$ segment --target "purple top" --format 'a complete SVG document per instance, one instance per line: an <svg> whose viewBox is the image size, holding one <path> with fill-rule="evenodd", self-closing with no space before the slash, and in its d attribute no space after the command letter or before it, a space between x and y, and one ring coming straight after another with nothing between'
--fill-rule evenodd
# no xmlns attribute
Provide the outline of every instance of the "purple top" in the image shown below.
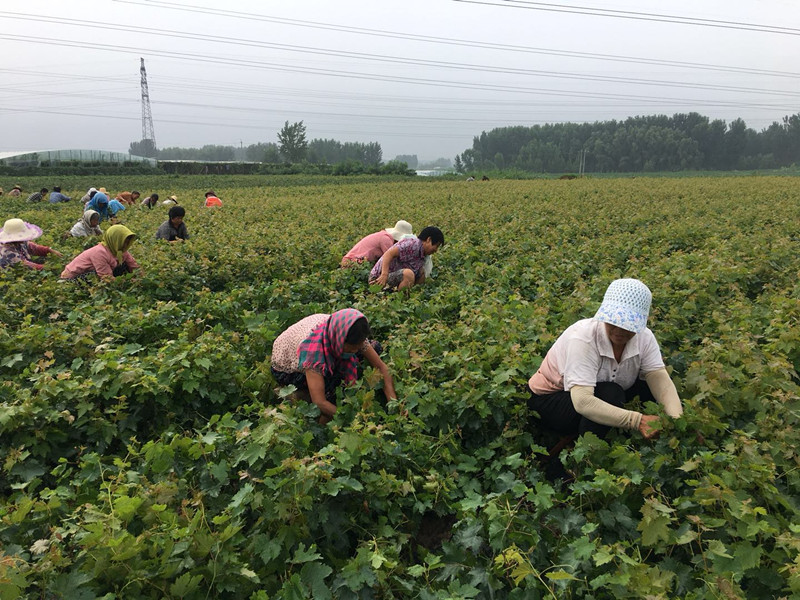
<svg viewBox="0 0 800 600"><path fill-rule="evenodd" d="M425 256L423 250L423 241L416 237L403 239L394 246L398 249L398 257L393 260L390 266L389 273L402 269L411 269L418 278L425 261ZM374 266L370 274L370 280L376 279L381 275L383 257L381 257Z"/></svg>

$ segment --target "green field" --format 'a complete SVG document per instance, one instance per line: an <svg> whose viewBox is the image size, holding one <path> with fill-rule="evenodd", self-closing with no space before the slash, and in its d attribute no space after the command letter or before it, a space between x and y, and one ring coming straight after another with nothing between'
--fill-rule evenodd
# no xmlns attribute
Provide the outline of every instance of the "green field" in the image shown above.
<svg viewBox="0 0 800 600"><path fill-rule="evenodd" d="M82 250L85 239L61 239L81 215L77 202L54 206L0 198L0 221L18 216L45 229L40 241L64 252L40 273L15 267L0 274L0 598L17 598L282 598L495 598L788 598L800 596L800 428L800 184L792 177L649 178L472 182L425 179L157 176L98 180L62 178L64 192L78 199L90 185L180 196L192 240L172 245L152 239L167 210L127 209L122 221L140 237L131 250L144 273L88 288L57 282L64 264ZM650 323L686 407L684 418L666 422L656 441L614 431L605 442L588 435L562 457L577 479L571 486L551 486L537 460L553 438L530 422L522 388L562 329L578 319L593 315L610 280L620 277L641 278L654 292ZM315 406L281 401L268 368L271 343L284 328L310 313L356 307L368 317L395 378L399 401L386 403L372 370L341 398L333 423L320 427ZM434 278L408 295L375 293L366 287L366 269L338 270L339 259L358 238L400 220L441 227L447 243L434 258ZM202 210L203 193L211 186L223 200L222 210ZM27 191L52 183L28 178L19 181Z"/></svg>

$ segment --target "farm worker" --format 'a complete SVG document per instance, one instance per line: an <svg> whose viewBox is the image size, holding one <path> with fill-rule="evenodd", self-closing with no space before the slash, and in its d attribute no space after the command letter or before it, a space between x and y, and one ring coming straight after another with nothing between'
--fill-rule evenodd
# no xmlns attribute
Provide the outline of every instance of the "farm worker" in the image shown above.
<svg viewBox="0 0 800 600"><path fill-rule="evenodd" d="M593 318L579 320L564 331L547 353L539 369L529 380L530 398L527 406L539 414L544 425L562 434L581 434L590 431L603 438L612 427L639 431L646 440L656 436L657 416L624 409L623 405L637 395L644 401L658 400L669 417L677 418L684 412L676 388L667 372L655 337L646 324L653 296L645 284L635 279L617 279L610 284L599 309Z"/></svg>
<svg viewBox="0 0 800 600"><path fill-rule="evenodd" d="M61 188L58 186L54 186L53 190L50 194L49 201L51 203L58 203L71 201L71 198L61 193Z"/></svg>
<svg viewBox="0 0 800 600"><path fill-rule="evenodd" d="M10 197L17 197L21 196L22 190L22 188L18 185L14 185L12 188L7 194Z"/></svg>
<svg viewBox="0 0 800 600"><path fill-rule="evenodd" d="M374 266L369 275L369 283L381 285L385 289L403 289L424 283L426 276L424 267L426 258L437 252L444 243L443 233L436 227L430 226L424 228L416 238L412 237L403 239L386 251Z"/></svg>
<svg viewBox="0 0 800 600"><path fill-rule="evenodd" d="M122 192L118 193L115 199L121 202L126 205L131 205L135 203L141 195L139 191L134 190L130 192Z"/></svg>
<svg viewBox="0 0 800 600"><path fill-rule="evenodd" d="M13 218L6 221L0 231L0 268L5 268L20 262L26 266L38 270L42 270L44 266L31 260L31 256L44 256L51 254L61 257L61 253L46 246L35 244L31 240L36 239L42 235L42 229L37 226L17 218Z"/></svg>
<svg viewBox="0 0 800 600"><path fill-rule="evenodd" d="M169 211L167 220L160 225L155 235L155 239L163 239L170 242L179 241L183 241L190 238L186 225L183 220L185 215L185 209L180 206L172 206Z"/></svg>
<svg viewBox="0 0 800 600"><path fill-rule="evenodd" d="M60 276L62 280L83 279L95 272L102 280L108 280L140 268L138 264L128 250L136 237L125 225L112 225L103 235L100 243L82 252L66 266Z"/></svg>
<svg viewBox="0 0 800 600"><path fill-rule="evenodd" d="M283 386L293 385L303 392L321 411L320 423L328 423L336 411L336 389L340 384L351 385L356 381L358 374L359 357L363 357L370 365L379 370L383 377L385 395L389 399L396 399L392 377L387 366L381 359L368 338L370 331L367 318L360 312L350 307L330 314L314 314L303 319L291 326L278 336L273 345L271 360L272 373L277 383Z"/></svg>
<svg viewBox="0 0 800 600"><path fill-rule="evenodd" d="M354 245L342 259L340 266L345 267L367 262L374 263L405 234L412 234L412 225L405 220L401 220L396 223L394 227L384 229L366 236Z"/></svg>
<svg viewBox="0 0 800 600"><path fill-rule="evenodd" d="M162 202L162 205L174 205L178 203L178 199L176 195L172 195Z"/></svg>
<svg viewBox="0 0 800 600"><path fill-rule="evenodd" d="M103 232L99 226L100 216L96 211L90 209L83 213L82 217L71 229L69 234L73 237L82 237L98 235L102 235Z"/></svg>
<svg viewBox="0 0 800 600"><path fill-rule="evenodd" d="M94 195L98 193L97 189L93 187L90 187L85 195L81 199L85 207L87 206L94 196Z"/></svg>
<svg viewBox="0 0 800 600"><path fill-rule="evenodd" d="M109 202L108 207L109 219L110 223L115 224L119 224L121 215L119 214L126 209L125 205L118 200L114 199Z"/></svg>
<svg viewBox="0 0 800 600"><path fill-rule="evenodd" d="M141 202L141 206L144 206L151 210L153 208L158 204L159 196L157 193L153 193L149 196L144 198L145 199Z"/></svg>
<svg viewBox="0 0 800 600"><path fill-rule="evenodd" d="M216 196L215 191L208 191L205 195L205 200L204 207L221 207L222 203L220 199Z"/></svg>
<svg viewBox="0 0 800 600"><path fill-rule="evenodd" d="M105 193L98 191L86 206L84 210L95 210L99 215L101 221L109 219L109 201L108 197Z"/></svg>
<svg viewBox="0 0 800 600"><path fill-rule="evenodd" d="M29 195L27 199L28 202L37 203L43 201L44 195L48 193L48 188L42 188L39 192L35 192Z"/></svg>

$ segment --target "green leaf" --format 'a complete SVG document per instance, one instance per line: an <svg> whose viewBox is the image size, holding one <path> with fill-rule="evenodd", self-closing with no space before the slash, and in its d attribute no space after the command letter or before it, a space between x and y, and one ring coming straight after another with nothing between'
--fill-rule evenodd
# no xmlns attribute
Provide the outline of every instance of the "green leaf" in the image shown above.
<svg viewBox="0 0 800 600"><path fill-rule="evenodd" d="M308 562L303 565L300 572L300 576L303 583L311 589L311 597L315 600L327 600L331 598L331 594L328 587L325 583L325 579L333 572L332 568L326 565L316 562Z"/></svg>

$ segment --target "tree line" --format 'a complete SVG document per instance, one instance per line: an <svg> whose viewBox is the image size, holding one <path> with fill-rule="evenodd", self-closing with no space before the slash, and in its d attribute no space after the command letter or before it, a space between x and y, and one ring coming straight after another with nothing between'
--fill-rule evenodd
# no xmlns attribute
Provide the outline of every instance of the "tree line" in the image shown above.
<svg viewBox="0 0 800 600"><path fill-rule="evenodd" d="M530 172L555 172L578 171L582 156L585 152L585 170L592 172L632 172L698 170L768 169L786 167L800 163L800 113L786 117L759 132L747 127L741 118L728 123L693 112L686 114L643 116L592 123L569 123L497 128L474 137L472 147L455 157L454 166L460 171L515 169Z"/></svg>
<svg viewBox="0 0 800 600"><path fill-rule="evenodd" d="M346 163L366 168L376 168L382 164L382 148L378 142L342 142L332 139L313 139L307 142L306 127L303 121L292 123L286 122L282 129L278 132L277 143L265 142L238 147L231 145L205 145L199 148L185 147L168 147L160 149L153 148L151 140L130 143L130 154L149 156L162 160L187 160L200 162L221 161L242 161L272 163L307 163L334 165Z"/></svg>

